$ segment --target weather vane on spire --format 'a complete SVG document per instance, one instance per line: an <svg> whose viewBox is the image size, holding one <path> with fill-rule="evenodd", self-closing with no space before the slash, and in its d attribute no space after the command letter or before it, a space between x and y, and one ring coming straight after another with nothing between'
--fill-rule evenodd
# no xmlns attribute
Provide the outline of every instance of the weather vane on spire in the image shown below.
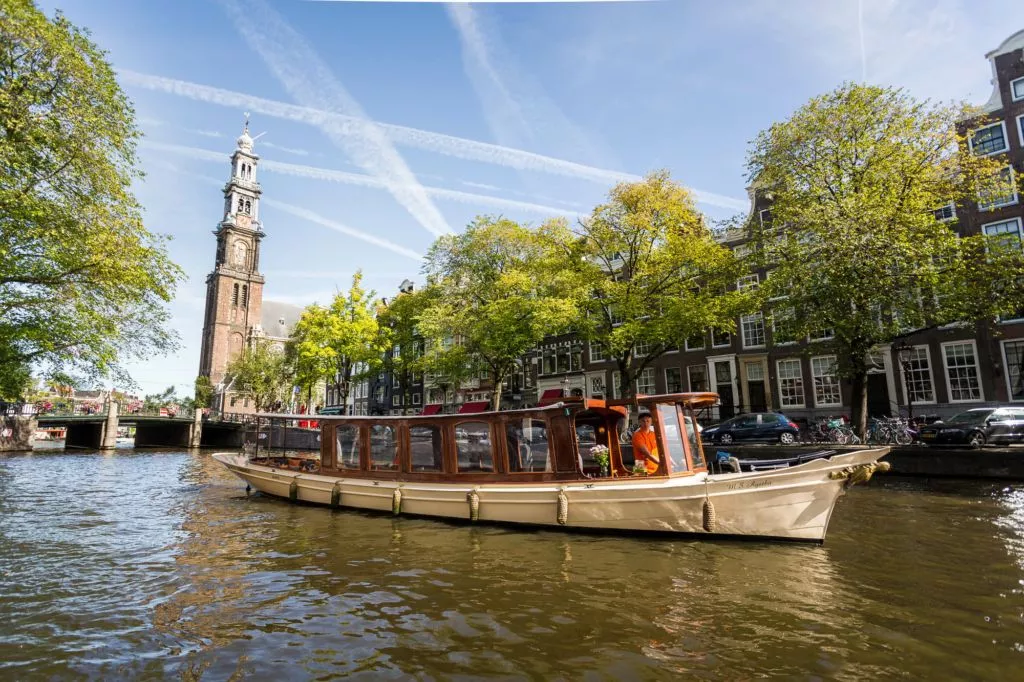
<svg viewBox="0 0 1024 682"><path fill-rule="evenodd" d="M248 131L250 114L249 112L244 112L245 122L244 127L245 131Z"/></svg>

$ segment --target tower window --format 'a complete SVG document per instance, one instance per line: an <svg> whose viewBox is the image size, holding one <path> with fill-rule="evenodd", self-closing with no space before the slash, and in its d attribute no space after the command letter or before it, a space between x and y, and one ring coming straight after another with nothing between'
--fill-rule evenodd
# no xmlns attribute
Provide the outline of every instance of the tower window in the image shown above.
<svg viewBox="0 0 1024 682"><path fill-rule="evenodd" d="M237 306L239 301L239 284L235 283L233 286L232 301L232 305Z"/></svg>
<svg viewBox="0 0 1024 682"><path fill-rule="evenodd" d="M251 203L249 200L245 200L245 211L247 214L251 212Z"/></svg>
<svg viewBox="0 0 1024 682"><path fill-rule="evenodd" d="M248 290L247 285L243 285L241 289L241 299L243 307L247 306L248 302Z"/></svg>
<svg viewBox="0 0 1024 682"><path fill-rule="evenodd" d="M241 213L244 212L244 199L240 196L238 202L238 207L237 212Z"/></svg>

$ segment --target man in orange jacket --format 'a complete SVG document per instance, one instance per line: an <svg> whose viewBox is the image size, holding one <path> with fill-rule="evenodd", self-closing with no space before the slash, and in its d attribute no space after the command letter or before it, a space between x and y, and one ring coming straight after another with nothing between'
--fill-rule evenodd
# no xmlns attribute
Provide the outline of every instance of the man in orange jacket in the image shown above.
<svg viewBox="0 0 1024 682"><path fill-rule="evenodd" d="M643 462L646 470L649 475L657 473L660 465L660 459L657 446L656 434L653 428L653 419L649 413L643 413L639 415L640 428L633 434L632 441L633 453L636 461Z"/></svg>

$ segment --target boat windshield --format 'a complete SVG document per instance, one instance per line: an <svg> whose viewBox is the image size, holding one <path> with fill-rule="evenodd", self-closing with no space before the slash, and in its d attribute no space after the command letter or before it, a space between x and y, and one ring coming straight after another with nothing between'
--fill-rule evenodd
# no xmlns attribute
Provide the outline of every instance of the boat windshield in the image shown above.
<svg viewBox="0 0 1024 682"><path fill-rule="evenodd" d="M680 426L678 410L676 404L661 404L657 406L659 418L663 426L666 447L671 465L671 473L687 472L687 464Z"/></svg>

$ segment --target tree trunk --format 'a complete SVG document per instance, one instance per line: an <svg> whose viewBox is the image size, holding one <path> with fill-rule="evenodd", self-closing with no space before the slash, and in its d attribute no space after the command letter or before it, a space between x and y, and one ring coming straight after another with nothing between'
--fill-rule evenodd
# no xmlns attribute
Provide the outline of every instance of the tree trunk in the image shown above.
<svg viewBox="0 0 1024 682"><path fill-rule="evenodd" d="M858 368L851 377L852 387L851 405L852 409L852 426L859 437L863 440L865 439L868 413L867 400L868 395L867 386L867 372L866 368Z"/></svg>
<svg viewBox="0 0 1024 682"><path fill-rule="evenodd" d="M493 411L500 411L501 405L501 388L504 377L496 373L492 373L493 392L492 393L492 407Z"/></svg>

